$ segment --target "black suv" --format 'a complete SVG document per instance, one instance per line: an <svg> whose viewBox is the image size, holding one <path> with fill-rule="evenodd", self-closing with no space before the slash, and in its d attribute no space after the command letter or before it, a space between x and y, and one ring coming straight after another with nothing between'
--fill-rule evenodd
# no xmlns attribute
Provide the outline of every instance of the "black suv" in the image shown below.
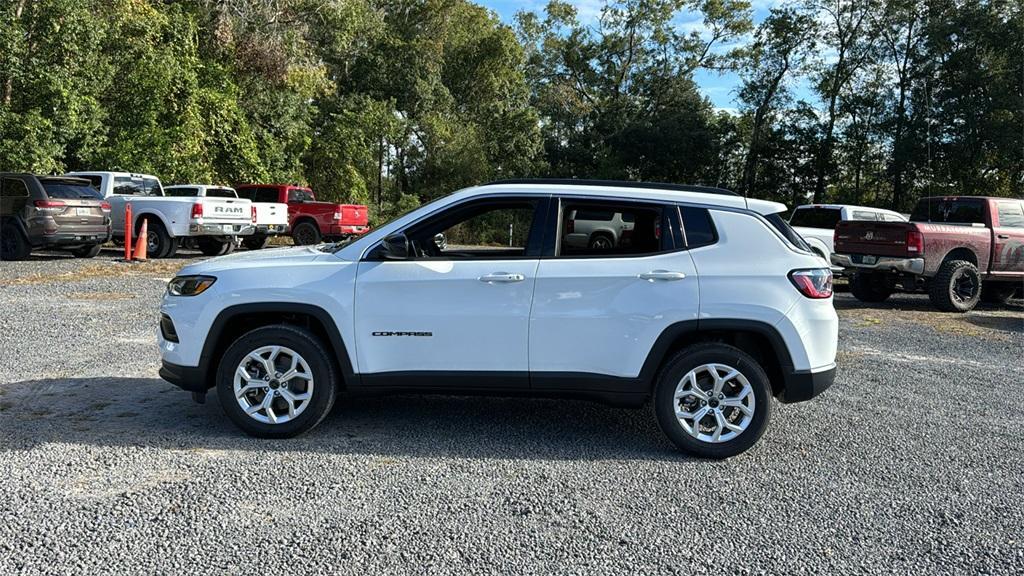
<svg viewBox="0 0 1024 576"><path fill-rule="evenodd" d="M90 258L99 254L101 245L109 240L111 233L110 204L101 198L87 180L72 177L40 176L24 173L0 173L0 260L19 260L27 258L33 248L68 249L75 257Z"/></svg>

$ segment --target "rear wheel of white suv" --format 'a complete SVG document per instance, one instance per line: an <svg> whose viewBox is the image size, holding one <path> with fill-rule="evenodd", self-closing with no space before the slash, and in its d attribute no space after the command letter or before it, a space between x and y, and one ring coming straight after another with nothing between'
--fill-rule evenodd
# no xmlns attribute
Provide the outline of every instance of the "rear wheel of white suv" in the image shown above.
<svg viewBox="0 0 1024 576"><path fill-rule="evenodd" d="M238 338L224 353L217 372L217 394L222 407L230 419L249 435L265 438L288 438L307 432L321 422L329 412L335 400L337 386L334 366L324 345L314 334L302 328L289 325L274 325L255 329Z"/></svg>
<svg viewBox="0 0 1024 576"><path fill-rule="evenodd" d="M682 451L706 458L725 458L741 453L754 445L765 431L769 418L771 398L769 380L763 369L752 357L736 347L719 343L704 343L689 347L675 354L662 369L658 376L653 400L656 417L661 428L671 441Z"/></svg>

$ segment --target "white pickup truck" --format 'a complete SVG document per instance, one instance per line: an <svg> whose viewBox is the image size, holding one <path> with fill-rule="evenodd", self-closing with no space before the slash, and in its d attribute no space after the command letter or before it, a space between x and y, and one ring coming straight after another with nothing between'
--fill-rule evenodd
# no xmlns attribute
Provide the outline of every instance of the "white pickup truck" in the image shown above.
<svg viewBox="0 0 1024 576"><path fill-rule="evenodd" d="M150 258L166 258L174 255L183 240L191 240L204 254L212 256L225 254L234 250L236 237L252 235L256 230L249 200L233 198L169 197L164 195L164 189L156 176L121 172L83 171L67 173L73 176L90 180L94 188L111 204L112 232L114 239L123 241L125 205L131 203L134 235L139 233L144 219L147 223L148 237L147 253Z"/></svg>
<svg viewBox="0 0 1024 576"><path fill-rule="evenodd" d="M243 238L242 243L247 249L253 250L262 249L267 245L270 236L287 234L289 230L288 219L288 204L272 202L253 202L255 232L251 235ZM237 193L232 187L198 184L171 185L164 189L167 196L174 197L226 198L239 198Z"/></svg>
<svg viewBox="0 0 1024 576"><path fill-rule="evenodd" d="M858 220L862 221L907 222L907 217L890 210L871 207L835 204L814 204L798 206L793 210L789 220L790 225L806 242L813 251L829 262L834 275L843 275L843 268L832 265L830 259L834 249L834 231L840 221Z"/></svg>

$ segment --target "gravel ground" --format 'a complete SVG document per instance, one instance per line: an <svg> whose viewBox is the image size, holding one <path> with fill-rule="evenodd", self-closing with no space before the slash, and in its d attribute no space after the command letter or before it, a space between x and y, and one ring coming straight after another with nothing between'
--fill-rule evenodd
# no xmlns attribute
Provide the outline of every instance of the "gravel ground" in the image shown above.
<svg viewBox="0 0 1024 576"><path fill-rule="evenodd" d="M343 401L314 433L290 441L258 441L241 436L222 415L214 399L202 406L157 377L156 312L165 281L184 260L127 267L110 252L91 262L54 256L0 265L0 477L5 493L0 502L0 574L139 573L555 573L1020 574L1024 569L1024 395L1024 302L959 316L933 312L923 296L901 295L880 306L865 307L843 293L835 298L842 320L838 379L832 389L810 403L773 406L773 420L758 447L722 463L681 457L662 437L647 410L620 410L583 402L455 397L399 397Z"/></svg>

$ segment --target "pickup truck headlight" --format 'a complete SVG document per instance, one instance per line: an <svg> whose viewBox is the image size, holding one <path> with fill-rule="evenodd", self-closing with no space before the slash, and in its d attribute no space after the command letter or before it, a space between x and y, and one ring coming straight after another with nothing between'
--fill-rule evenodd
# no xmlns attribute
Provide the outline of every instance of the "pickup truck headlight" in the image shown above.
<svg viewBox="0 0 1024 576"><path fill-rule="evenodd" d="M216 281L216 277L199 275L191 275L189 276L179 276L172 279L168 284L167 290L169 294L177 296L194 296L203 292L207 289Z"/></svg>

